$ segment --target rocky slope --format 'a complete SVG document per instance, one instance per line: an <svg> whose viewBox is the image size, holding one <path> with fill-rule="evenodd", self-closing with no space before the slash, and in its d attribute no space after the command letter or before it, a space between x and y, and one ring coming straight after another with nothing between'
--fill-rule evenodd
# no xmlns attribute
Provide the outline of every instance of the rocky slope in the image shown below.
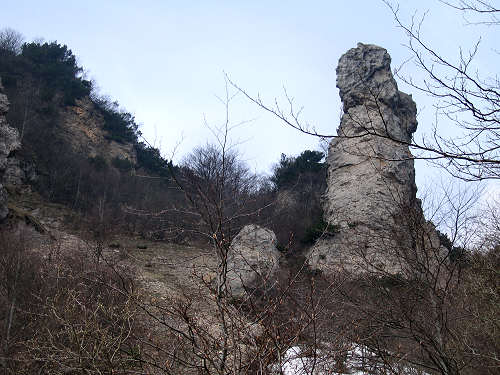
<svg viewBox="0 0 500 375"><path fill-rule="evenodd" d="M353 269L370 264L398 270L397 260L390 257L391 250L401 246L411 246L409 222L420 222L423 218L416 193L414 162L408 146L417 127L415 103L409 95L399 91L390 68L391 59L386 50L378 46L359 43L357 47L350 50L340 58L337 70L337 86L340 90L344 113L335 139L330 144L328 159L328 186L325 196L325 220L339 232L334 237L320 241L309 256L311 267L324 270L337 267Z"/></svg>
<svg viewBox="0 0 500 375"><path fill-rule="evenodd" d="M86 97L76 101L76 105L72 106L66 107L62 114L61 130L64 138L75 152L90 157L100 156L104 158L109 162L116 158L129 160L133 164L137 164L137 158L135 150L131 143L120 143L107 138L107 133L104 129L104 121L103 117L96 109L90 98Z"/></svg>

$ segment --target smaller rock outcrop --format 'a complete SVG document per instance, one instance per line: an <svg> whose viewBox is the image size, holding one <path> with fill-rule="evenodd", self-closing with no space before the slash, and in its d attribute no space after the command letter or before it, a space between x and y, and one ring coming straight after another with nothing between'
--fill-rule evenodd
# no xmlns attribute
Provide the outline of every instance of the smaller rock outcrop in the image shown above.
<svg viewBox="0 0 500 375"><path fill-rule="evenodd" d="M4 93L0 78L0 221L6 218L8 214L7 202L8 196L7 192L4 186L5 172L11 163L12 153L21 147L18 131L8 125L5 115L7 114L9 107L9 102L6 95Z"/></svg>
<svg viewBox="0 0 500 375"><path fill-rule="evenodd" d="M228 264L227 283L230 293L234 296L242 296L247 290L268 284L270 279L273 277L279 266L280 253L276 248L276 236L273 231L253 224L245 226L232 241L230 250L228 256Z"/></svg>

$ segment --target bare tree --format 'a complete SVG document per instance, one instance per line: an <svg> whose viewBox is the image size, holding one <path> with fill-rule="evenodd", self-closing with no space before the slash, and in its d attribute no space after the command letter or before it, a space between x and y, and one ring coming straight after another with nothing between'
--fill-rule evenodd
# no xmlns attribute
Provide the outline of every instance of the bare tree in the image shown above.
<svg viewBox="0 0 500 375"><path fill-rule="evenodd" d="M0 53L5 53L20 54L22 45L24 42L24 36L19 32L11 28L5 28L0 31Z"/></svg>
<svg viewBox="0 0 500 375"><path fill-rule="evenodd" d="M135 373L141 369L141 363L137 359L139 347L133 337L140 331L137 316L138 297L133 287L130 269L124 269L109 257L106 264L91 261L86 252L55 241L49 244L42 254L36 242L29 239L32 233L26 228L16 235L3 229L0 233L0 343L0 374L18 374L49 373L70 374Z"/></svg>
<svg viewBox="0 0 500 375"><path fill-rule="evenodd" d="M476 249L481 252L487 252L492 249L498 248L500 245L500 197L498 194L490 196L486 202L483 202L482 206L478 211L477 220L479 224L477 226L478 230L476 234Z"/></svg>
<svg viewBox="0 0 500 375"><path fill-rule="evenodd" d="M216 143L197 148L183 160L180 174L172 169L172 175L178 186L185 196L189 211L193 216L197 217L198 227L193 229L211 241L220 263L218 293L225 296L226 290L227 256L232 239L241 227L243 222L256 213L253 209L251 202L255 197L254 193L257 177L241 162L237 153L230 143L229 134L231 128L228 117L222 127L211 128L216 138ZM225 105L228 106L230 101L229 93L227 92Z"/></svg>
<svg viewBox="0 0 500 375"><path fill-rule="evenodd" d="M221 100L226 111L226 118L220 126L209 126L215 138L214 143L199 147L186 157L178 170L171 165L171 172L179 190L185 195L185 202L172 209L191 217L189 226L210 241L211 249L216 259L216 266L205 274L193 274L194 286L187 286L174 297L167 296L141 305L159 334L151 339L142 339L144 345L151 349L143 357L144 363L162 373L235 374L283 374L289 359L286 354L290 347L302 341L315 354L319 346L320 332L326 321L323 303L333 288L324 287L325 295L319 292L315 284L304 271L304 265L300 265L289 274L280 274L270 288L266 283L270 276L261 273L257 266L253 269L259 277L259 286L243 287L249 292L243 295L234 295L228 279L229 266L233 239L244 223L259 221L259 215L270 203L259 199L259 178L245 166L230 139L230 132L235 126L230 120L229 106L234 93L227 84L225 97ZM311 362L306 372L312 374L319 365L319 359ZM343 331L335 336L340 338Z"/></svg>
<svg viewBox="0 0 500 375"><path fill-rule="evenodd" d="M406 46L411 53L413 62L424 72L426 79L418 81L401 73L399 68L397 74L400 79L414 88L436 99L435 104L437 121L431 136L415 143L444 158L439 162L453 175L466 180L500 179L500 138L498 133L500 122L500 83L495 72L480 72L475 69L474 61L479 51L481 40L478 41L466 51L459 46L458 57L454 59L446 56L433 47L431 41L425 40L422 33L425 19L425 15L418 19L414 16L410 24L405 24L399 16L399 7L388 1L384 1L393 14L396 23L404 32L408 38ZM496 27L500 25L498 17L500 10L488 1L476 0L441 1L444 5L463 13L465 19L470 19L469 25ZM452 125L457 129L452 137L444 134L443 127ZM469 17L476 17L475 22Z"/></svg>
<svg viewBox="0 0 500 375"><path fill-rule="evenodd" d="M365 347L367 352L359 355L359 360L379 367L380 373L401 373L400 364L427 372L444 374L491 374L496 372L500 366L498 340L498 319L493 317L492 311L500 298L493 270L497 261L491 248L485 253L471 252L475 246L474 237L463 236L460 240L455 235L467 233L474 215L471 203L478 198L477 192L459 190L456 194L447 188L436 210L446 213L451 237L446 249L431 223L426 221L419 209L408 209L398 217L400 224L413 239L408 243L399 230L387 228L372 234L371 241L385 244L383 256L391 260L398 265L396 270L378 264L367 254L362 246L353 250L359 266L366 272L353 272L346 268L346 280L334 297L337 304L344 307L343 318L351 320L352 330L347 333L350 340ZM459 247L467 249L455 257L449 256ZM478 312L484 310L484 317Z"/></svg>
<svg viewBox="0 0 500 375"><path fill-rule="evenodd" d="M392 228L372 234L365 242L386 244L384 250L399 266L400 272L391 272L375 263L362 247L356 250L362 273L344 269L345 278L331 298L334 305L331 314L352 327L343 336L347 342L361 345L368 350L358 355L360 361L373 364L373 373L402 373L401 365L411 366L416 370L446 375L463 373L480 374L497 372L499 367L498 320L491 315L499 301L498 278L494 270L498 262L498 251L489 243L486 253L471 253L470 257L452 258L450 254L454 248L473 249L478 228L477 216L470 211L477 199L477 194L460 191L456 193L448 189L443 195L445 211L441 217L450 237L450 248L444 247L432 224L427 222L417 206L406 209L397 220L411 240L404 239ZM474 181L500 178L500 157L499 116L500 88L497 77L472 71L479 44L474 45L469 53L460 52L456 63L442 55L427 43L420 32L422 20L414 20L408 27L400 20L397 7L385 2L392 11L398 24L407 33L409 40L408 46L417 64L426 74L426 80L421 84L409 78L400 77L414 87L437 99L437 111L441 119L454 128L456 138L446 136L439 122L429 138L404 142L386 133L375 131L370 123L358 124L361 131L355 134L321 134L301 118L301 110L285 91L286 105L282 106L276 101L268 105L258 96L253 96L232 82L247 98L288 125L304 133L326 138L378 136L406 144L421 153L416 156L440 164L451 174L466 181ZM470 22L479 26L483 23L496 28L498 10L487 2L480 1L443 2L459 11L485 18L485 22ZM384 117L375 92L365 112ZM491 213L489 238L498 238L495 227L495 211ZM485 309L484 319L479 311Z"/></svg>
<svg viewBox="0 0 500 375"><path fill-rule="evenodd" d="M241 161L230 139L230 131L243 123L231 123L229 106L236 93L231 93L227 82L225 96L220 98L225 110L225 120L219 125L213 126L206 124L214 136L215 142L196 149L185 158L180 169L174 169L171 163L171 173L176 184L185 197L185 204L182 210L184 215L192 216L192 229L209 241L217 260L217 266L215 272L215 285L213 289L210 282L202 279L199 290L187 296L167 311L162 307L155 306L155 311L149 314L155 319L161 314L170 316L173 321L181 323L185 330L164 319L159 322L170 334L177 334L180 340L178 353L164 350L165 355L186 370L191 368L207 374L230 374L248 373L252 349L245 349L245 343L250 343L256 336L247 330L245 318L230 303L232 297L227 284L228 260L232 239L243 223L256 213L252 201L255 197L255 188L258 178ZM200 301L196 296L199 292L206 300L207 292L211 297L202 303L195 303L213 311L211 316L205 318L211 321L209 326L201 322L198 315L202 314L199 309L192 309L193 301ZM185 348L192 348L192 354L186 355Z"/></svg>

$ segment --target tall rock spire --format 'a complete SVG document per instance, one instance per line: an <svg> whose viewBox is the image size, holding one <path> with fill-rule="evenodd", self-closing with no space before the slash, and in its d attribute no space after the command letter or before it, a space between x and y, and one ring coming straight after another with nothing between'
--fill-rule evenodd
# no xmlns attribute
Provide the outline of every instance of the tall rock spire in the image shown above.
<svg viewBox="0 0 500 375"><path fill-rule="evenodd" d="M309 261L312 267L323 270L338 266L353 268L362 267L366 260L374 264L382 264L389 269L397 268L388 255L391 247L412 244L407 228L403 228L402 215L414 209L421 215L420 205L416 198L416 192L414 162L408 146L417 127L415 103L409 95L399 91L390 67L391 58L384 48L359 43L357 47L349 50L340 58L337 70L337 84L343 104L343 115L337 133L338 137L333 139L329 147L327 187L324 204L325 219L337 233L333 236L320 240L310 254Z"/></svg>

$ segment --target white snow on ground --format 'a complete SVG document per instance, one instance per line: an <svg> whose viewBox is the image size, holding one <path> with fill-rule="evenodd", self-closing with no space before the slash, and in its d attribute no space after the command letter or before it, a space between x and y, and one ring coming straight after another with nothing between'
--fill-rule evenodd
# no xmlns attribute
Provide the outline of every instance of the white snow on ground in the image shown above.
<svg viewBox="0 0 500 375"><path fill-rule="evenodd" d="M297 346L292 347L287 350L283 358L281 368L283 375L342 375L346 374L353 375L369 375L374 374L373 361L370 368L363 362L363 358L368 358L375 355L362 346L357 345L348 351L346 361L346 372L336 372L336 364L333 359L319 352L316 359L301 355L301 349ZM430 375L416 368L402 366L398 372L402 375ZM279 374L279 364L276 369ZM380 364L379 368L382 369L382 364ZM311 371L314 365L314 372Z"/></svg>

